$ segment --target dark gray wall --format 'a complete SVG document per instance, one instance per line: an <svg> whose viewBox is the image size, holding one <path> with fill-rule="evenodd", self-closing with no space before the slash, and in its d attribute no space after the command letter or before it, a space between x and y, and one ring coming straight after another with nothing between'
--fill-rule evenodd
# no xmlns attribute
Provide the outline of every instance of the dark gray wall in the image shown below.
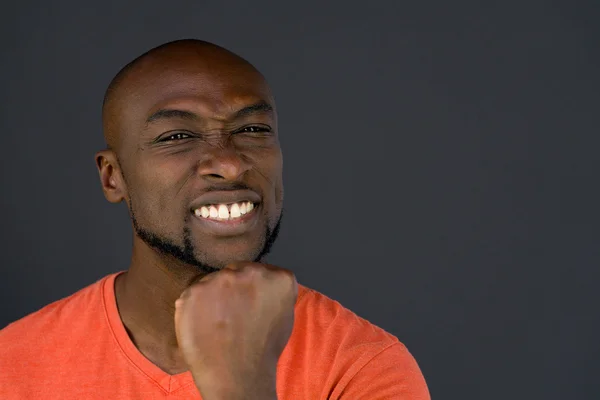
<svg viewBox="0 0 600 400"><path fill-rule="evenodd" d="M280 132L285 159L286 213L281 237L269 261L296 270L299 281L324 293L401 338L419 362L435 399L591 399L600 396L600 330L598 282L600 278L598 161L599 57L598 3L518 1L511 5L505 2L369 2L354 6L348 1L263 2L259 1L152 1L104 2L22 2L5 6L2 17L1 198L2 215L0 265L2 269L0 327L129 264L131 232L125 206L112 206L103 199L93 160L94 152L102 147L100 109L104 88L120 67L145 50L172 39L195 37L215 42L245 56L265 73L276 94L280 115Z"/></svg>

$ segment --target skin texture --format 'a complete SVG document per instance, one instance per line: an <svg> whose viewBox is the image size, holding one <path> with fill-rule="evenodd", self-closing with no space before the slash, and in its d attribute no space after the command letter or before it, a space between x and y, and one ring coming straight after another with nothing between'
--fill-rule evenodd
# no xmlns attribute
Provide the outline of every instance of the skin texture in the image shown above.
<svg viewBox="0 0 600 400"><path fill-rule="evenodd" d="M277 362L292 332L294 316L294 306L297 295L297 284L292 274L275 266L242 262L228 265L222 272L208 275L200 283L185 291L176 304L175 323L177 336L185 361L189 365L196 384L205 399L276 399L276 372ZM212 307L201 307L209 302Z"/></svg>
<svg viewBox="0 0 600 400"><path fill-rule="evenodd" d="M122 320L133 342L148 359L168 373L174 374L190 370L203 397L224 399L251 398L275 398L275 369L278 358L291 333L297 286L293 273L285 269L259 263L275 240L281 219L283 195L281 150L278 142L275 102L264 77L248 62L221 47L195 40L185 40L165 44L143 55L124 68L109 85L103 108L103 127L108 148L95 154L104 195L110 203L127 202L134 232L132 258L128 271L118 277L115 284L116 300ZM210 195L211 201L250 192L257 204L252 219L237 231L214 229L192 213ZM256 381L268 382L260 388L255 386Z"/></svg>

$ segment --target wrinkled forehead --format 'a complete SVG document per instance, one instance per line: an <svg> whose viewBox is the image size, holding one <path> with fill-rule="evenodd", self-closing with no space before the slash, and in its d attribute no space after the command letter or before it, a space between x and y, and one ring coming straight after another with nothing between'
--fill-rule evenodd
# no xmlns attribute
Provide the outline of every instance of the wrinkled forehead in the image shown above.
<svg viewBox="0 0 600 400"><path fill-rule="evenodd" d="M172 65L167 68L147 68L139 73L129 84L121 99L121 109L127 113L127 117L142 118L155 110L168 104L181 102L190 103L197 103L200 112L208 116L212 114L218 115L225 115L248 104L256 103L261 101L269 103L274 107L272 94L265 80L259 72L250 67L243 65L208 66L204 63L185 65Z"/></svg>

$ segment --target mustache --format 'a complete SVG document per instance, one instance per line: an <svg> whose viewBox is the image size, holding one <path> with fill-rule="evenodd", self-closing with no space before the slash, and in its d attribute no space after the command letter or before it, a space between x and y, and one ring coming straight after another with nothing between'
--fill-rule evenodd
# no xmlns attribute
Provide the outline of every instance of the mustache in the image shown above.
<svg viewBox="0 0 600 400"><path fill-rule="evenodd" d="M248 190L253 191L258 193L257 190L243 183L237 182L236 183L220 184L214 184L208 187L203 190L204 193L208 193L214 191L229 191L244 190Z"/></svg>

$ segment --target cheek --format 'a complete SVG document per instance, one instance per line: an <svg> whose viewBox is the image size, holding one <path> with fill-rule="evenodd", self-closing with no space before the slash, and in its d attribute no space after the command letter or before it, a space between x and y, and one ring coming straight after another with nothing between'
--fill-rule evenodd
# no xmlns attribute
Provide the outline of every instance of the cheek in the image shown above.
<svg viewBox="0 0 600 400"><path fill-rule="evenodd" d="M282 171L283 163L281 150L278 148L272 148L267 150L248 152L243 152L245 159L253 165L254 173L251 174L253 181L260 186L265 197L268 207L267 212L271 220L276 220L282 207L283 195L283 186Z"/></svg>
<svg viewBox="0 0 600 400"><path fill-rule="evenodd" d="M282 158L281 151L279 151L274 160L272 172L272 177L273 188L275 200L275 212L278 216L282 209L283 197L284 197L283 180L283 162Z"/></svg>
<svg viewBox="0 0 600 400"><path fill-rule="evenodd" d="M275 197L278 211L280 211L282 207L282 204L284 196L284 192L282 174L280 174L276 182L275 189Z"/></svg>
<svg viewBox="0 0 600 400"><path fill-rule="evenodd" d="M171 225L179 219L175 218L180 211L176 203L175 194L177 191L177 181L186 179L171 172L179 170L168 163L163 162L158 164L148 165L141 163L138 164L136 174L132 179L130 192L131 204L138 219L156 227Z"/></svg>

